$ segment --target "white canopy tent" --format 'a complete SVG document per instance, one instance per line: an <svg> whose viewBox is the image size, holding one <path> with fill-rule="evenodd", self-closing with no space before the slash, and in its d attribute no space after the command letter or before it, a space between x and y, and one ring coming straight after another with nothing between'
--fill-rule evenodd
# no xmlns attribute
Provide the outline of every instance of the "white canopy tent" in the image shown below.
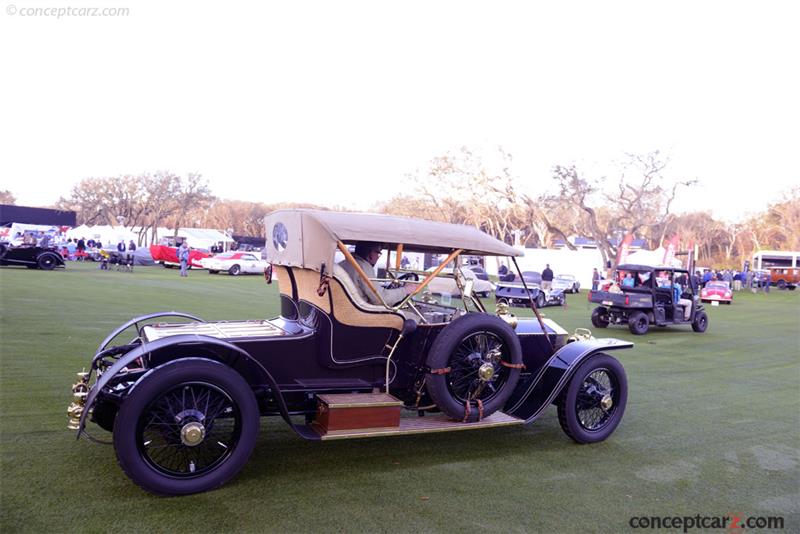
<svg viewBox="0 0 800 534"><path fill-rule="evenodd" d="M662 246L654 250L639 250L629 253L624 263L628 264L650 266L654 267L657 266L682 267L683 263L680 259L673 257L672 261L667 265L664 264L665 250Z"/></svg>
<svg viewBox="0 0 800 534"><path fill-rule="evenodd" d="M100 240L105 247L109 247L116 244L121 240L127 244L130 240L137 242L139 235L127 228L119 226L100 225L90 226L82 225L67 231L67 238L75 240L82 238L86 240L92 239L96 241Z"/></svg>

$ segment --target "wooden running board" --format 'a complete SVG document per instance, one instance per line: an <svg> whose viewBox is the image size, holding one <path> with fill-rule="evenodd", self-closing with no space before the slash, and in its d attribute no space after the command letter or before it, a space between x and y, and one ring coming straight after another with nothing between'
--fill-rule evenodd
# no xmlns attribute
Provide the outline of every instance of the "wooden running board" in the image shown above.
<svg viewBox="0 0 800 534"><path fill-rule="evenodd" d="M423 416L401 417L399 426L378 428L368 428L344 430L331 430L326 432L316 425L311 426L322 440L347 439L426 433L481 429L495 427L517 425L524 424L524 420L501 412L497 412L478 422L466 423L453 420L442 414L429 415Z"/></svg>

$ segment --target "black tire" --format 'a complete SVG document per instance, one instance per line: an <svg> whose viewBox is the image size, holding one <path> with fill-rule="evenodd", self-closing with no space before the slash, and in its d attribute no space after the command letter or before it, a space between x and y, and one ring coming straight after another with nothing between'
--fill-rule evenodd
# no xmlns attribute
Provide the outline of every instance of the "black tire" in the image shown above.
<svg viewBox="0 0 800 534"><path fill-rule="evenodd" d="M603 307L599 306L592 311L591 320L594 327L599 328L605 328L609 325L609 321L607 309Z"/></svg>
<svg viewBox="0 0 800 534"><path fill-rule="evenodd" d="M39 269L44 270L53 270L58 264L58 260L53 253L45 253L40 255L37 259L37 265Z"/></svg>
<svg viewBox="0 0 800 534"><path fill-rule="evenodd" d="M216 274L220 271L216 270L208 270L209 274Z"/></svg>
<svg viewBox="0 0 800 534"><path fill-rule="evenodd" d="M778 289L783 290L784 290L787 288L787 284L785 280L779 280L776 285L777 285Z"/></svg>
<svg viewBox="0 0 800 534"><path fill-rule="evenodd" d="M241 267L237 264L234 265L229 268L228 273L233 276L237 276L239 275L241 271Z"/></svg>
<svg viewBox="0 0 800 534"><path fill-rule="evenodd" d="M642 312L638 311L630 314L628 323L630 332L636 335L642 335L646 334L649 328L649 320L646 314Z"/></svg>
<svg viewBox="0 0 800 534"><path fill-rule="evenodd" d="M788 288L790 291L794 291L796 287L796 285L789 285Z"/></svg>
<svg viewBox="0 0 800 534"><path fill-rule="evenodd" d="M169 362L145 375L122 404L114 425L113 440L118 463L131 480L145 490L158 495L183 495L207 491L222 485L238 473L251 455L259 432L259 410L250 386L238 373L221 363L199 358L187 358ZM195 435L187 434L188 425L195 425ZM190 438L198 441L190 445L185 441ZM197 437L198 425L202 428L201 436Z"/></svg>
<svg viewBox="0 0 800 534"><path fill-rule="evenodd" d="M599 353L590 357L580 365L571 378L566 388L560 395L557 403L559 423L563 431L574 441L581 444L598 442L607 439L615 430L622 418L626 407L628 391L626 373L618 360L604 353ZM604 407L603 400L610 398L610 406Z"/></svg>
<svg viewBox="0 0 800 534"><path fill-rule="evenodd" d="M575 294L579 294L580 292L580 288L578 287L573 286L573 293Z"/></svg>
<svg viewBox="0 0 800 534"><path fill-rule="evenodd" d="M696 313L694 319L692 323L692 328L695 332L699 333L703 333L707 330L708 322L707 314L701 311Z"/></svg>
<svg viewBox="0 0 800 534"><path fill-rule="evenodd" d="M539 310L545 306L546 302L544 294L540 291L536 297L535 302L536 306Z"/></svg>
<svg viewBox="0 0 800 534"><path fill-rule="evenodd" d="M514 331L507 323L498 317L479 313L470 313L454 321L444 329L435 340L428 355L427 364L431 370L450 369L446 374L427 374L426 387L433 401L440 410L453 419L464 421L468 403L470 412L466 418L468 422L477 421L481 415L477 399L483 403L483 417L487 417L504 406L517 384L521 370L518 366L522 363L522 353L519 340ZM480 379L479 369L492 372L490 378Z"/></svg>

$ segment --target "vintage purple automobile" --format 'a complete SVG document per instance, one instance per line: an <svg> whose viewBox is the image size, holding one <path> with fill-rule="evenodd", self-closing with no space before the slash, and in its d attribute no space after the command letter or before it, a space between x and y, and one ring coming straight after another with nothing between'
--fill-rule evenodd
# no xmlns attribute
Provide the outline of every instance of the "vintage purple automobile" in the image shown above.
<svg viewBox="0 0 800 534"><path fill-rule="evenodd" d="M471 227L383 215L284 209L266 216L267 255L279 283L281 316L268 320L209 322L178 312L157 313L133 319L115 330L100 345L87 372L79 374L69 412L71 429L96 440L96 431L88 432L89 421L111 433L119 465L136 484L154 494L177 495L206 491L222 485L239 472L255 447L261 416L280 416L301 437L312 441L477 429L531 423L551 404L556 404L561 427L579 444L605 440L624 416L628 384L622 364L603 351L632 347L630 342L570 334L535 310L535 319L517 319L501 304L497 314L490 314L472 290L471 279L460 274L461 255L519 256L519 251ZM403 251L444 253L457 267L449 272L461 289L460 298L439 302L424 287L443 270L424 273L399 268ZM348 245L363 242L381 243L388 253L385 279L370 278L355 259ZM415 280L415 289L399 302L384 302L379 285L404 285ZM129 330L136 330L132 340L118 345L111 342ZM352 280L343 265L360 276ZM365 299L364 287L375 293Z"/></svg>

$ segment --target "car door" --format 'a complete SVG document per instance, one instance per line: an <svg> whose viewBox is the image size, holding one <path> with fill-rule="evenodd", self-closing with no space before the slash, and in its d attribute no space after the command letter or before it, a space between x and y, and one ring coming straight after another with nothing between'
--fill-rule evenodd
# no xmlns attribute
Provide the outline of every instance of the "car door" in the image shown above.
<svg viewBox="0 0 800 534"><path fill-rule="evenodd" d="M242 257L242 267L244 272L251 273L258 273L258 260L254 255L250 254L244 254Z"/></svg>

